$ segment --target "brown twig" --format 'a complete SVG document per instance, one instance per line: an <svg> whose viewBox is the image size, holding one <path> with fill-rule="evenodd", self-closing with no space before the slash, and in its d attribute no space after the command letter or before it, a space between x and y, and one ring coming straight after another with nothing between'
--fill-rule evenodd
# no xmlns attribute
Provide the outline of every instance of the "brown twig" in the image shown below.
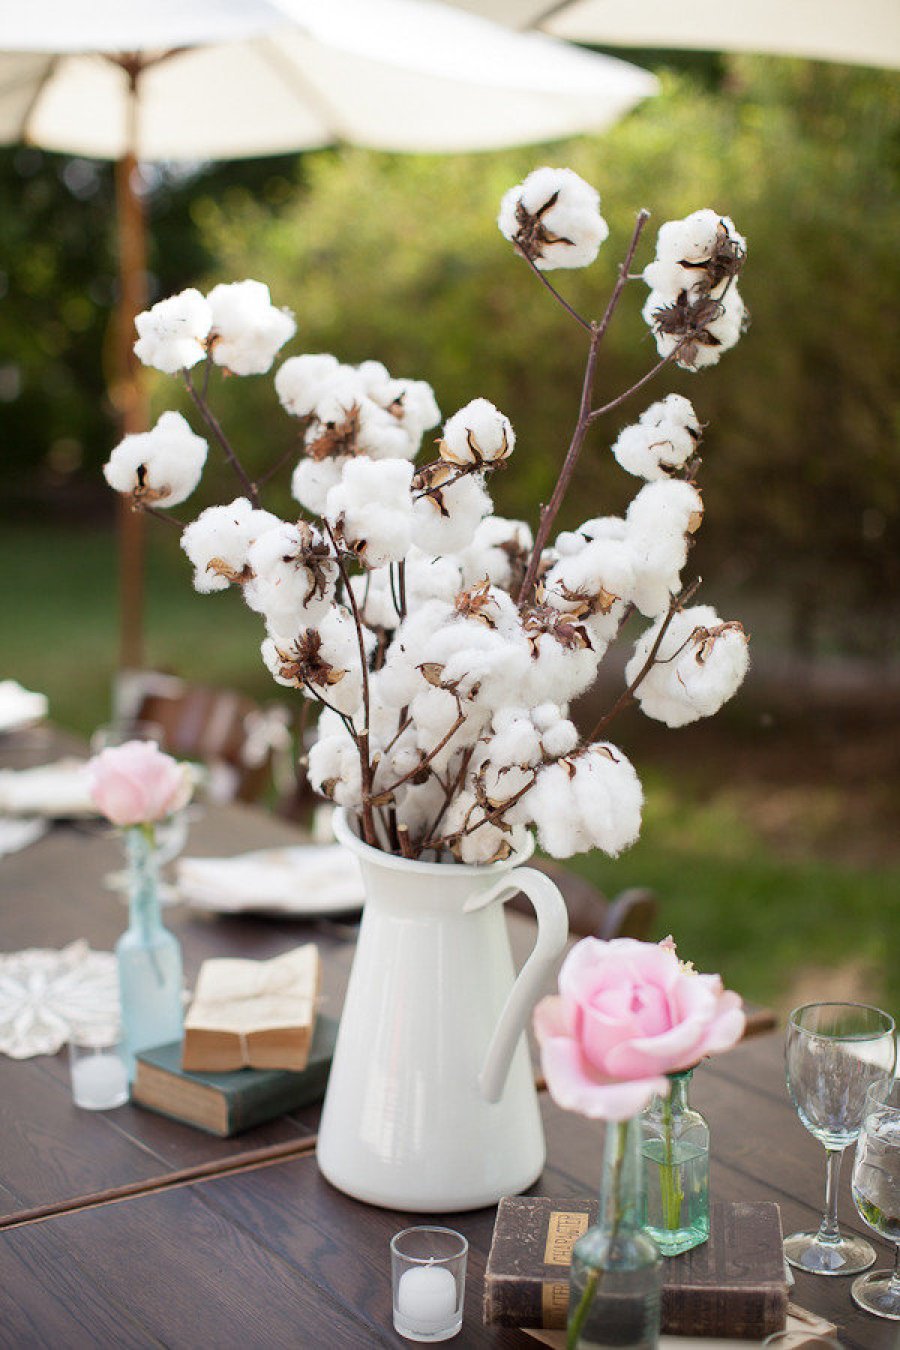
<svg viewBox="0 0 900 1350"><path fill-rule="evenodd" d="M538 268L532 258L520 247L516 245L517 250L528 264L532 271L558 302L586 331L592 332L592 325L568 302L548 279L542 269Z"/></svg>
<svg viewBox="0 0 900 1350"><path fill-rule="evenodd" d="M344 563L343 558L328 520L323 515L322 522L332 547L353 617L356 630L363 689L364 727L357 734L357 745L360 759L363 831L365 842L374 847L379 847L372 812L372 768L369 749L370 705L367 656L363 634L363 627L357 602Z"/></svg>
<svg viewBox="0 0 900 1350"><path fill-rule="evenodd" d="M186 387L205 422L219 443L227 460L234 470L253 506L258 507L259 497L256 485L251 480L226 436L218 420L210 409L204 396L194 385L189 370L184 370L183 374Z"/></svg>
<svg viewBox="0 0 900 1350"><path fill-rule="evenodd" d="M134 509L149 514L174 526L181 532L184 528L184 522L167 512L149 504L144 504L136 501L134 505Z"/></svg>
<svg viewBox="0 0 900 1350"><path fill-rule="evenodd" d="M590 325L591 338L583 383L578 419L558 478L549 502L541 509L539 525L526 572L517 598L520 605L526 604L531 595L539 569L541 556L548 540L552 526L570 484L592 418L591 404L600 344L605 336L626 284L628 269L633 258L644 226L650 213L642 209L638 214L630 243L624 259L619 268L619 274L601 321Z"/></svg>
<svg viewBox="0 0 900 1350"><path fill-rule="evenodd" d="M589 424L593 424L597 419L616 408L649 382L666 366L676 359L688 339L683 339L676 348L665 357L660 359L658 363L630 388L604 405L592 411L589 416Z"/></svg>
<svg viewBox="0 0 900 1350"><path fill-rule="evenodd" d="M609 711L601 717L587 738L589 743L593 743L598 736L621 711L635 701L635 692L654 665L664 637L675 615L692 597L702 582L699 576L695 581L677 596L672 597L668 611L644 664L636 677L623 692Z"/></svg>
<svg viewBox="0 0 900 1350"><path fill-rule="evenodd" d="M379 799L394 792L400 787L426 769L467 720L460 707L456 720L449 730L432 749L421 757L417 765L388 787L380 789L376 796Z"/></svg>

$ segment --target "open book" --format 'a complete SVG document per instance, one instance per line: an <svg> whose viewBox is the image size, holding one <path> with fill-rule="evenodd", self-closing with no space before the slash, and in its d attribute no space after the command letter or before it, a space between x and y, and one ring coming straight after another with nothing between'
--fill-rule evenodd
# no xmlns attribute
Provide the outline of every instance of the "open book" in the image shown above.
<svg viewBox="0 0 900 1350"><path fill-rule="evenodd" d="M202 964L193 1002L185 1022L182 1067L190 1071L225 1071L246 1068L303 1070L307 1064L315 1021L320 974L319 954L315 944L307 944L266 962L226 958L209 959Z"/></svg>

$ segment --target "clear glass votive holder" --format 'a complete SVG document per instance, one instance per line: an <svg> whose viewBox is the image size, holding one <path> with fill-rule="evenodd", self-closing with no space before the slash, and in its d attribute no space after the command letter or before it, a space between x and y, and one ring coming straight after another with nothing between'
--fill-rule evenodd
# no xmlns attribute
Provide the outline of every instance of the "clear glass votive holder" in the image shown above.
<svg viewBox="0 0 900 1350"><path fill-rule="evenodd" d="M69 1044L69 1056L73 1102L79 1108L98 1111L113 1109L127 1103L129 1096L128 1075L119 1040L99 1039L94 1041L83 1039L71 1040Z"/></svg>
<svg viewBox="0 0 900 1350"><path fill-rule="evenodd" d="M398 1232L391 1241L394 1330L406 1339L421 1342L436 1342L450 1339L458 1334L462 1326L468 1241L459 1233L446 1227L416 1226Z"/></svg>

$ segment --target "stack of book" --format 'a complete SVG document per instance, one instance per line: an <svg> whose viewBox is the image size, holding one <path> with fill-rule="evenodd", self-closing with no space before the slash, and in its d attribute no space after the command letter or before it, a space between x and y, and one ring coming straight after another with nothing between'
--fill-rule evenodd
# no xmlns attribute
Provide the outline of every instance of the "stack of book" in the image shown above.
<svg viewBox="0 0 900 1350"><path fill-rule="evenodd" d="M221 1136L234 1134L320 1099L324 1092L336 1040L337 1022L315 1013L321 967L316 947L312 943L267 962L228 959L208 960L201 968L194 1001L186 1020L184 1040L138 1054L131 1100L143 1106Z"/></svg>

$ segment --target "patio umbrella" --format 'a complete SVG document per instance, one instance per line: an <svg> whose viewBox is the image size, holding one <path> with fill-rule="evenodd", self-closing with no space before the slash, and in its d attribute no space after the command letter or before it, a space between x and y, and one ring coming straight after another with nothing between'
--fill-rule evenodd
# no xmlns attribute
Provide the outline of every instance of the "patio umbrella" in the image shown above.
<svg viewBox="0 0 900 1350"><path fill-rule="evenodd" d="M563 39L600 46L755 52L892 68L900 68L900 22L896 0L772 0L716 0L715 4L688 3L676 5L667 0L515 0L449 0L462 9L485 16L516 29L534 28Z"/></svg>
<svg viewBox="0 0 900 1350"><path fill-rule="evenodd" d="M431 0L172 0L89 0L29 0L0 18L0 143L27 142L46 149L116 160L121 289L118 323L120 374L112 393L128 433L147 425L142 383L131 351L134 315L147 304L144 219L135 170L140 160L206 160L275 154L345 142L384 150L438 152L478 150L552 139L606 127L657 88L653 76L626 63L582 52L537 34L521 35ZM122 665L141 664L141 516L122 514Z"/></svg>

